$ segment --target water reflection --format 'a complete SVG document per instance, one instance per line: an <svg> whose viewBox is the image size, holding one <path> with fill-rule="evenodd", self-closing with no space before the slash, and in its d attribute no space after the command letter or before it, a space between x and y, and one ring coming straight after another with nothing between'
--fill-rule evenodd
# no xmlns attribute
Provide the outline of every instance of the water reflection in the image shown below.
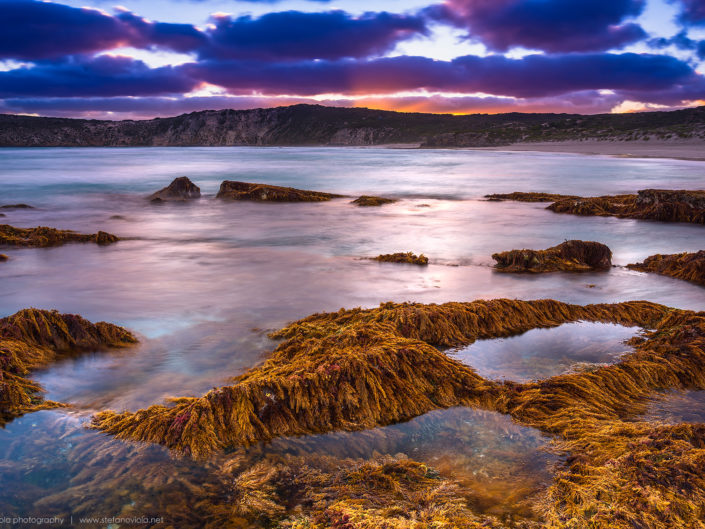
<svg viewBox="0 0 705 529"><path fill-rule="evenodd" d="M676 424L684 422L695 423L705 423L705 390L690 390L688 391L672 391L663 393L655 396L649 403L646 412L638 419L653 422L664 422L668 424Z"/></svg>
<svg viewBox="0 0 705 529"><path fill-rule="evenodd" d="M639 332L639 327L626 327L610 323L574 322L547 329L534 329L517 336L512 337L477 341L465 348L449 351L449 355L474 368L481 376L492 379L502 379L524 382L543 379L561 374L589 370L601 366L617 362L620 356L634 350L624 342Z"/></svg>

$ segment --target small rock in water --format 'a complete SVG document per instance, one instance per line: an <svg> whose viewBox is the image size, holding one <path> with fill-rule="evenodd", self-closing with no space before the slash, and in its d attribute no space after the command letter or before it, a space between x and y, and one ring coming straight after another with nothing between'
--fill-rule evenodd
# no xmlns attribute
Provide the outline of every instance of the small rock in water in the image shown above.
<svg viewBox="0 0 705 529"><path fill-rule="evenodd" d="M170 185L152 194L149 198L152 203L157 203L169 200L176 200L180 201L201 198L200 188L191 182L189 178L185 176L173 179Z"/></svg>
<svg viewBox="0 0 705 529"><path fill-rule="evenodd" d="M14 204L4 205L0 206L0 209L34 209L34 207L26 204L21 203L19 204Z"/></svg>

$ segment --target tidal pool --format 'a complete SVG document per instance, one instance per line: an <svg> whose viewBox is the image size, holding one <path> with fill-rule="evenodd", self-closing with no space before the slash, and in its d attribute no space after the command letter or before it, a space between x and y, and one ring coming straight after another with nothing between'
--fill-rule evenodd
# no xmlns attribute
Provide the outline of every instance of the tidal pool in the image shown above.
<svg viewBox="0 0 705 529"><path fill-rule="evenodd" d="M646 412L638 419L653 422L663 422L669 424L676 424L684 422L695 423L705 423L705 390L690 390L688 391L670 391L656 395L649 403Z"/></svg>
<svg viewBox="0 0 705 529"><path fill-rule="evenodd" d="M605 365L617 362L621 356L633 350L626 342L641 330L637 327L629 327L608 323L586 322L580 321L551 328L533 329L514 337L483 340L478 340L466 348L448 351L449 355L472 367L483 377L498 380L503 379L524 382L548 378L556 375L593 369Z"/></svg>

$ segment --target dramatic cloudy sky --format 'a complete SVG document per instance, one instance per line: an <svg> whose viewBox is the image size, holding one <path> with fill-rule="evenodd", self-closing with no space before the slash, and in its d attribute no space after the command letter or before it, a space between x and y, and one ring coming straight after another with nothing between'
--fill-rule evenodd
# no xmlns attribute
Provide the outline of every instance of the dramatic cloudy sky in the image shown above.
<svg viewBox="0 0 705 529"><path fill-rule="evenodd" d="M0 0L0 112L99 118L137 118L173 115L194 110L275 106L302 102L413 111L465 113L472 112L536 111L597 113L705 105L705 0L212 0L122 0L120 6L110 0Z"/></svg>

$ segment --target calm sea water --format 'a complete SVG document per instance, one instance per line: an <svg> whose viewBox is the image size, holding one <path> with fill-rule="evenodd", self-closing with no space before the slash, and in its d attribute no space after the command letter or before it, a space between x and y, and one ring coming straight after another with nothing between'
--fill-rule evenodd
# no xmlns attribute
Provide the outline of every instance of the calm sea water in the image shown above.
<svg viewBox="0 0 705 529"><path fill-rule="evenodd" d="M89 355L59 363L35 376L47 390L47 398L74 403L72 412L42 412L15 421L0 433L0 482L15 488L0 487L0 507L18 512L36 510L36 502L52 490L65 490L74 475L59 464L74 447L71 435L103 440L98 434L81 429L81 422L99 409L137 409L171 396L199 395L259 362L275 344L266 337L267 331L314 312L361 306L372 307L384 301L446 302L501 297L531 299L548 297L579 304L645 299L681 308L705 310L705 289L679 280L614 268L607 273L516 275L493 273L491 253L516 248L545 248L569 239L597 240L611 246L617 266L638 261L651 254L702 250L703 226L553 214L540 204L483 201L483 194L527 190L589 195L634 192L647 187L705 189L705 164L688 161L631 159L560 154L414 150L311 148L127 148L123 149L0 149L0 204L25 202L37 209L5 211L3 222L22 227L42 225L88 232L103 230L128 239L107 247L86 244L47 249L2 249L11 259L0 265L0 317L29 306L78 313L94 321L105 320L126 326L142 335L141 345L127 351ZM312 204L218 203L213 197L223 179L270 183L351 195L377 194L401 199L381 208L357 208L344 199ZM201 187L204 198L189 204L151 205L144 197L184 174ZM432 262L428 268L371 262L360 258L398 251L425 253ZM518 453L533 461L534 442L529 451ZM90 458L91 448L74 457Z"/></svg>

